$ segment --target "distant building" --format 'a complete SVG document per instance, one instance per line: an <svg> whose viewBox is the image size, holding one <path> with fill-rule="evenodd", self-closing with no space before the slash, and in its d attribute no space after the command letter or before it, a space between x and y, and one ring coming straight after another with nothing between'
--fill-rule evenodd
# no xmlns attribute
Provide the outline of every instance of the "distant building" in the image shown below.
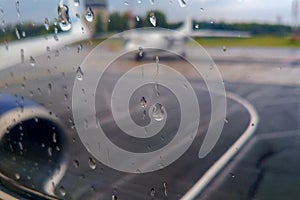
<svg viewBox="0 0 300 200"><path fill-rule="evenodd" d="M96 34L96 25L98 17L99 15L102 20L102 27L104 31L107 30L107 25L109 18L109 14L107 8L107 0L85 0L85 5L87 9L90 8L92 9L94 16L94 20L91 22L87 22L88 27L93 34Z"/></svg>

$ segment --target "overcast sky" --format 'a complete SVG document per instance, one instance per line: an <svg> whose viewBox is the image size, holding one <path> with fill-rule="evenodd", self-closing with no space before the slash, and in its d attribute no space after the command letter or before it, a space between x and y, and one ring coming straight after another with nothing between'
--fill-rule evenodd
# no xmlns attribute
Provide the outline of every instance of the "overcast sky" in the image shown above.
<svg viewBox="0 0 300 200"><path fill-rule="evenodd" d="M166 14L169 21L178 21L183 20L187 13L193 18L197 20L208 20L234 22L266 22L275 23L280 21L283 23L288 24L293 23L291 11L292 0L186 0L186 7L181 7L178 0L108 0L109 4L109 11L121 11L130 10L134 14L143 16L146 12L146 11L158 9L162 10ZM0 9L1 7L4 13L0 12L0 20L8 23L20 20L27 21L31 20L42 23L46 16L50 20L57 16L57 6L60 0L19 0L20 19L18 18L15 0L0 0ZM65 0L66 4L69 1ZM155 2L152 5L151 1Z"/></svg>

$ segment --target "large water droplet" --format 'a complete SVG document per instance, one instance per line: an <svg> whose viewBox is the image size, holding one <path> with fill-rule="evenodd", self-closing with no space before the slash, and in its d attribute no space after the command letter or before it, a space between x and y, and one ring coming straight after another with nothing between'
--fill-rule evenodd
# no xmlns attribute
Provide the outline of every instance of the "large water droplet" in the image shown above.
<svg viewBox="0 0 300 200"><path fill-rule="evenodd" d="M225 46L223 46L223 52L226 52L227 51L227 47Z"/></svg>
<svg viewBox="0 0 300 200"><path fill-rule="evenodd" d="M82 79L83 81L83 77L84 75L80 67L81 66L79 66L76 71L76 79L81 81Z"/></svg>
<svg viewBox="0 0 300 200"><path fill-rule="evenodd" d="M30 65L34 67L36 63L35 59L31 56L30 57Z"/></svg>
<svg viewBox="0 0 300 200"><path fill-rule="evenodd" d="M16 1L15 6L16 4L16 9L18 17L20 17L19 3L19 1Z"/></svg>
<svg viewBox="0 0 300 200"><path fill-rule="evenodd" d="M153 188L151 188L150 192L150 196L153 197L155 196L155 189Z"/></svg>
<svg viewBox="0 0 300 200"><path fill-rule="evenodd" d="M80 164L78 160L74 160L73 163L76 168L78 168Z"/></svg>
<svg viewBox="0 0 300 200"><path fill-rule="evenodd" d="M143 49L142 47L139 47L139 57L143 57L143 52L144 54Z"/></svg>
<svg viewBox="0 0 300 200"><path fill-rule="evenodd" d="M143 96L140 101L141 103L141 107L144 108L147 106L147 102L144 96Z"/></svg>
<svg viewBox="0 0 300 200"><path fill-rule="evenodd" d="M95 170L97 165L96 166L96 162L93 158L89 158L89 162L88 163L90 168L94 170Z"/></svg>
<svg viewBox="0 0 300 200"><path fill-rule="evenodd" d="M139 22L140 21L140 17L138 16L136 16L136 21Z"/></svg>
<svg viewBox="0 0 300 200"><path fill-rule="evenodd" d="M61 196L66 196L66 192L64 187L62 185L59 189L59 192Z"/></svg>
<svg viewBox="0 0 300 200"><path fill-rule="evenodd" d="M72 26L70 21L69 12L68 14L69 10L68 7L65 5L60 4L57 9L58 11L58 23L62 31L68 31L70 30Z"/></svg>
<svg viewBox="0 0 300 200"><path fill-rule="evenodd" d="M18 29L16 28L15 27L15 32L17 39L20 39L20 34Z"/></svg>
<svg viewBox="0 0 300 200"><path fill-rule="evenodd" d="M19 173L15 173L15 178L16 180L20 180L21 177Z"/></svg>
<svg viewBox="0 0 300 200"><path fill-rule="evenodd" d="M116 195L112 195L112 200L117 200L118 199Z"/></svg>
<svg viewBox="0 0 300 200"><path fill-rule="evenodd" d="M153 107L152 114L153 118L157 121L162 121L164 119L165 115L165 109L160 103L156 103Z"/></svg>
<svg viewBox="0 0 300 200"><path fill-rule="evenodd" d="M153 5L154 5L154 0L149 0L150 4Z"/></svg>
<svg viewBox="0 0 300 200"><path fill-rule="evenodd" d="M74 0L74 6L77 7L80 5L80 1L78 0Z"/></svg>
<svg viewBox="0 0 300 200"><path fill-rule="evenodd" d="M48 147L47 152L48 152L48 156L51 157L52 157L52 147Z"/></svg>
<svg viewBox="0 0 300 200"><path fill-rule="evenodd" d="M168 187L166 182L163 183L164 190L164 194L167 198L168 194Z"/></svg>
<svg viewBox="0 0 300 200"><path fill-rule="evenodd" d="M89 6L89 9L88 7L85 14L85 18L88 22L92 22L93 21L94 15L92 10Z"/></svg>
<svg viewBox="0 0 300 200"><path fill-rule="evenodd" d="M82 43L81 45L80 43L77 48L77 53L80 53L82 51L83 47Z"/></svg>
<svg viewBox="0 0 300 200"><path fill-rule="evenodd" d="M47 31L49 30L49 22L48 18L45 18L44 21L44 26Z"/></svg>
<svg viewBox="0 0 300 200"><path fill-rule="evenodd" d="M20 50L21 56L21 61L23 64L25 60L24 49L22 49Z"/></svg>
<svg viewBox="0 0 300 200"><path fill-rule="evenodd" d="M154 14L155 13L151 13L149 19L150 23L154 26L156 26L156 18Z"/></svg>
<svg viewBox="0 0 300 200"><path fill-rule="evenodd" d="M180 5L180 7L186 7L186 1L184 0L178 0L178 1Z"/></svg>

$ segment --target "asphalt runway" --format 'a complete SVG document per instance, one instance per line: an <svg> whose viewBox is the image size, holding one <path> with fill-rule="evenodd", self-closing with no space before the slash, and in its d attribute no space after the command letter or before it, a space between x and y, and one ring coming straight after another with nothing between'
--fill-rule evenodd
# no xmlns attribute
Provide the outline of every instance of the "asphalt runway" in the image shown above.
<svg viewBox="0 0 300 200"><path fill-rule="evenodd" d="M227 97L227 113L222 134L213 150L203 159L198 159L198 152L204 138L211 116L211 105L209 93L202 79L180 58L173 58L169 56L160 56L160 63L174 67L188 78L198 97L201 116L198 132L191 146L180 158L170 165L155 172L136 174L120 172L110 168L99 162L95 161L96 167L91 167L90 159L92 155L88 152L82 143L75 128L72 113L72 92L77 69L93 47L87 44L79 54L76 46L66 47L57 51L52 51L37 58L34 67L27 62L12 67L1 72L1 92L20 95L34 100L41 104L57 116L65 127L69 146L67 170L59 185L55 186L55 195L64 199L112 199L113 194L120 199L180 199L231 146L244 132L251 124L249 112L244 106ZM257 49L229 48L225 53L221 47L207 50L215 62L223 78L226 91L236 94L249 101L256 109L260 119L254 136L244 148L236 150L238 154L217 177L198 198L203 199L252 199L258 196L267 199L269 193L263 192L265 188L273 188L272 180L276 180L278 173L270 173L264 169L275 168L281 162L286 161L288 166L297 166L297 162L287 162L290 154L297 160L297 134L299 123L299 83L298 76L300 70L297 56L300 50L272 49ZM126 55L121 59L113 63L103 80L103 89L99 85L95 98L101 101L97 115L103 122L102 126L109 130L110 139L116 142L124 139L117 129L109 129L115 125L111 123L111 114L106 110L111 98L111 89L114 83L129 67L153 61L152 56L139 63L132 60L133 55ZM178 112L176 104L171 93L166 89L161 89L160 100L172 114L167 116L174 122L177 120ZM145 151L161 147L155 144L150 147L143 143L131 149L134 142L125 138L125 142L120 142L119 145L130 150ZM134 103L139 102L141 94L137 92L132 101L132 118L141 124L145 123L143 117L143 110L134 108ZM85 70L83 78L89 77L96 78L97 67L101 67L101 60L94 60L94 68ZM187 51L188 58L196 62L200 62L192 48ZM153 93L154 85L143 87L140 92ZM28 181L23 180L22 184L31 188L35 185L34 180ZM291 183L297 183L291 172L286 174L285 179L291 178ZM266 165L262 160L268 152L272 156ZM147 95L148 103L155 102L155 96ZM292 151L292 154L287 153L276 156L283 149L288 149L284 152ZM170 126L165 131L171 134L174 127ZM285 137L285 133L289 133L286 140L279 140L280 136ZM288 190L282 190L282 196L288 194ZM171 140L172 135L167 135L165 140ZM286 185L290 187L290 181L285 181ZM263 167L256 162L263 162ZM60 191L63 186L65 194ZM163 186L167 182L167 190ZM26 176L26 170L21 176ZM39 174L40 177L48 174Z"/></svg>

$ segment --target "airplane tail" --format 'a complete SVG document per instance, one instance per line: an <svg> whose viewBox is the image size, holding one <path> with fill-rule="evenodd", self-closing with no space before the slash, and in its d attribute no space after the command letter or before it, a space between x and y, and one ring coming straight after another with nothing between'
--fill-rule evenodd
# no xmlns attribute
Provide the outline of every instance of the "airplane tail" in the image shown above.
<svg viewBox="0 0 300 200"><path fill-rule="evenodd" d="M183 24L179 29L176 30L180 32L181 32L181 33L189 35L192 31L192 20L190 16L188 15L187 15Z"/></svg>

